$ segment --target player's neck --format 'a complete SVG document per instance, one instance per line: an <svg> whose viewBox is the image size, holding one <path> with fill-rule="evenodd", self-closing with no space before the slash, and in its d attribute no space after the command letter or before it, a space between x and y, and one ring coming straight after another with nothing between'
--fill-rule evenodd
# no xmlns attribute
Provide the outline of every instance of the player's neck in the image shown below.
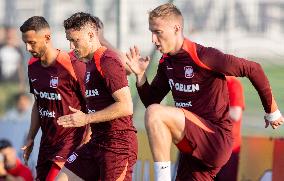
<svg viewBox="0 0 284 181"><path fill-rule="evenodd" d="M183 35L182 37L179 37L176 42L176 44L173 50L169 52L170 55L174 55L178 53L181 49L183 45L184 39Z"/></svg>
<svg viewBox="0 0 284 181"><path fill-rule="evenodd" d="M56 60L57 57L59 53L59 50L58 50L54 48L50 48L52 49L47 49L45 53L41 58L41 62L42 66L47 67L53 65Z"/></svg>
<svg viewBox="0 0 284 181"><path fill-rule="evenodd" d="M103 46L99 43L96 43L91 49L91 50L88 56L86 57L89 61L93 59L94 55L98 49L102 47Z"/></svg>

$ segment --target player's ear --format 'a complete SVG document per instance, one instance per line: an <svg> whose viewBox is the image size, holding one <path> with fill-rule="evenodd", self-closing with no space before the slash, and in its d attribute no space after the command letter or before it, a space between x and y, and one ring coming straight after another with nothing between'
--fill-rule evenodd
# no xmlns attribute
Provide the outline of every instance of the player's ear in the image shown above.
<svg viewBox="0 0 284 181"><path fill-rule="evenodd" d="M181 30L181 26L178 24L177 23L174 27L175 33L179 32Z"/></svg>
<svg viewBox="0 0 284 181"><path fill-rule="evenodd" d="M48 43L51 39L51 38L50 34L46 34L45 37L45 39Z"/></svg>
<svg viewBox="0 0 284 181"><path fill-rule="evenodd" d="M90 39L90 40L94 38L95 34L93 31L89 31L88 34L88 35Z"/></svg>

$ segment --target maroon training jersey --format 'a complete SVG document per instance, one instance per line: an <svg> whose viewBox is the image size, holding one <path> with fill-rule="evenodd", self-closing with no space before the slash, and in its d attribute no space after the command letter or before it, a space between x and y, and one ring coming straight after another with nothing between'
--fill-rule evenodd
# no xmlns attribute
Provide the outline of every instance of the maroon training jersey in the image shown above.
<svg viewBox="0 0 284 181"><path fill-rule="evenodd" d="M30 92L34 94L36 103L38 107L40 119L40 124L42 131L42 135L39 154L38 164L48 160L54 160L65 161L69 153L79 146L82 140L85 129L85 127L75 128L64 128L56 123L58 117L73 113L69 110L68 106L85 111L85 104L83 92L85 89L78 86L85 84L83 82L79 83L80 80L84 80L84 76L86 65L84 63L74 59L71 60L69 55L65 52L59 51L57 58L53 65L46 67L42 67L40 60L31 57L28 68L28 72L30 87ZM82 70L75 72L74 69Z"/></svg>
<svg viewBox="0 0 284 181"><path fill-rule="evenodd" d="M103 109L116 102L115 101L112 96L114 92L124 87L128 86L128 83L126 75L125 69L118 58L115 52L109 50L104 47L100 47L94 54L94 59L87 63L86 73L85 78L86 91L85 98L86 96L87 109L88 113L92 113ZM129 130L136 131L133 125L132 116L126 116L114 120L98 123L91 123L92 133L92 139L96 138L97 139L102 136L109 135L116 131L122 131Z"/></svg>
<svg viewBox="0 0 284 181"><path fill-rule="evenodd" d="M159 103L170 90L171 90L175 103L175 107L181 107L190 111L205 119L210 121L226 130L231 131L232 124L228 117L229 101L225 75L229 76L248 77L260 95L265 111L269 113L271 109L272 95L269 83L261 67L258 63L250 61L230 55L224 54L216 49L196 44L186 39L185 39L181 50L175 55L164 54L161 59L158 67L157 74L150 86L147 81L142 87L138 87L138 91L142 101L146 107L153 103ZM196 57L193 60L192 56ZM196 62L195 60L199 58Z"/></svg>

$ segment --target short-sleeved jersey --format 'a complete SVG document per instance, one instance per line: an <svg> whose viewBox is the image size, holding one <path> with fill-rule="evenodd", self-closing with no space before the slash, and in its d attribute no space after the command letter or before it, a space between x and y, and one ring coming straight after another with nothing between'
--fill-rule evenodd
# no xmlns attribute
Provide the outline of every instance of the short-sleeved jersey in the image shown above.
<svg viewBox="0 0 284 181"><path fill-rule="evenodd" d="M226 77L229 95L230 106L237 106L244 110L245 106L244 95L243 88L241 82L236 78L232 76L227 76L229 77ZM234 141L233 142L233 152L238 152L240 151L241 141L241 129L242 115L239 120L233 121L233 128L232 133Z"/></svg>
<svg viewBox="0 0 284 181"><path fill-rule="evenodd" d="M92 113L103 109L116 102L112 96L113 93L122 88L128 86L128 83L125 70L118 57L114 52L110 50L105 47L100 47L94 54L93 60L87 63L86 73L85 77L86 93L85 93L87 108L88 113ZM91 124L92 132L92 139L98 139L111 134L116 131L120 131L131 130L136 131L133 125L132 116L126 116L120 118L109 121L99 123L95 123Z"/></svg>
<svg viewBox="0 0 284 181"><path fill-rule="evenodd" d="M85 106L84 93L82 93L85 89L79 87L85 83L78 83L84 79L84 75L86 64L75 59L71 60L69 54L58 50L59 52L56 60L53 65L46 67L42 67L40 60L31 57L28 68L28 74L30 86L30 92L34 94L36 103L37 103L40 118L40 125L42 130L42 134L40 146L40 150L38 163L48 160L58 160L65 161L69 153L79 146L82 140L85 129L85 127L75 128L64 128L58 125L57 122L58 117L73 113L69 110L69 106L85 111ZM78 69L82 70L75 73L74 69Z"/></svg>
<svg viewBox="0 0 284 181"><path fill-rule="evenodd" d="M173 55L164 54L161 58L156 75L150 86L147 81L145 84L138 88L138 92L142 101L146 107L153 103L159 103L170 90L173 96L176 107L181 107L196 114L206 120L210 121L227 133L227 135L231 134L232 123L228 116L229 106L229 99L225 76L248 77L258 92L262 101L262 103L266 112L270 112L272 104L272 95L269 83L261 67L258 63L250 61L230 55L225 54L213 48L207 47L194 43L189 40L185 39L181 49L177 54Z"/></svg>

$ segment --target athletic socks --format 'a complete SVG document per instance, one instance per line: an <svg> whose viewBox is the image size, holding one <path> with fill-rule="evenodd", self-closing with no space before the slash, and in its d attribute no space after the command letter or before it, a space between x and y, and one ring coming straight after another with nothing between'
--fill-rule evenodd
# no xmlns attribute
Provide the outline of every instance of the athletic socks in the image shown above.
<svg viewBox="0 0 284 181"><path fill-rule="evenodd" d="M171 162L169 161L165 162L154 162L154 167L155 181L171 181Z"/></svg>

